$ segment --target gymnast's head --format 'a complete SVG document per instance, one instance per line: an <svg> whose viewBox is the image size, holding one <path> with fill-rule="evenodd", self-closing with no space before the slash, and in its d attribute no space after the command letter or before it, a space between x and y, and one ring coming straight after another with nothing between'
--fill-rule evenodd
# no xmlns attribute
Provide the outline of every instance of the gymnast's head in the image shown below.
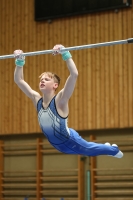
<svg viewBox="0 0 133 200"><path fill-rule="evenodd" d="M60 83L60 78L55 73L49 72L43 72L39 77L40 81L39 84L39 88L41 92L48 91L48 92L50 91L54 91L54 93L57 89Z"/></svg>

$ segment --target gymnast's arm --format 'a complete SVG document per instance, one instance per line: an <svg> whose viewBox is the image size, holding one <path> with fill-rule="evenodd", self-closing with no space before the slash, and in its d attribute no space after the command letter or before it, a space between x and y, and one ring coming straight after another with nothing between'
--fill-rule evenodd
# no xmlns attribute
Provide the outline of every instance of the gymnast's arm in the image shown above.
<svg viewBox="0 0 133 200"><path fill-rule="evenodd" d="M20 67L22 68L16 66L14 74L14 80L15 82L18 86L26 95L27 96L32 100L34 100L34 98L36 95L41 97L40 94L33 90L32 89L27 83L27 82L24 81L23 76L23 67Z"/></svg>
<svg viewBox="0 0 133 200"><path fill-rule="evenodd" d="M78 75L78 71L74 62L72 58L70 58L66 60L66 62L68 69L70 73L70 74L67 79L65 83L64 87L62 91L61 100L65 102L67 102L69 100L73 93L76 83Z"/></svg>
<svg viewBox="0 0 133 200"><path fill-rule="evenodd" d="M33 90L32 89L28 84L28 83L24 81L23 72L23 66L19 66L18 67L16 63L16 67L14 73L14 80L15 82L18 86L26 95L27 96L32 100L33 100L33 102L35 101L35 97L38 97L38 99L41 98L40 94L37 92ZM16 59L19 55L17 54L20 54L18 53L22 54L22 50L21 52L18 52L18 50L16 50L14 54L15 54L16 52L17 56L15 56ZM25 62L24 59L21 59L20 65L21 65L22 62Z"/></svg>
<svg viewBox="0 0 133 200"><path fill-rule="evenodd" d="M76 82L78 75L78 71L75 64L69 51L67 51L61 52L61 49L65 47L61 45L55 45L53 49L54 50L53 55L56 55L60 53L62 55L62 59L65 61L66 61L67 66L70 73L69 77L67 79L63 89L59 92L60 99L60 103L63 105L65 105L69 102L68 101L72 95L75 87Z"/></svg>

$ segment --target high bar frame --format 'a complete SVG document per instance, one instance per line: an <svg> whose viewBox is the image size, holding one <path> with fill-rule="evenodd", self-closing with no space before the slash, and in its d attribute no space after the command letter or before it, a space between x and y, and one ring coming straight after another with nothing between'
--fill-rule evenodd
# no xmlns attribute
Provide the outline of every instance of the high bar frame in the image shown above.
<svg viewBox="0 0 133 200"><path fill-rule="evenodd" d="M62 52L67 51L78 50L85 49L94 48L106 46L108 46L122 44L126 44L133 43L133 38L128 38L130 39L122 40L115 41L100 43L92 44L77 46L64 48L59 51ZM21 55L27 56L31 56L45 54L51 54L55 51L52 49L50 50L46 50L31 52L24 53ZM14 54L9 54L11 55L6 55L0 56L0 59L3 59L14 58Z"/></svg>

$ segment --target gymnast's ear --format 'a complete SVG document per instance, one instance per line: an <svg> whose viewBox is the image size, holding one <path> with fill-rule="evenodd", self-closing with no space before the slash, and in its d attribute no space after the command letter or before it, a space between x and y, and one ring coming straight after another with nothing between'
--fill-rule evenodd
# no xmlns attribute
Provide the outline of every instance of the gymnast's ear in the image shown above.
<svg viewBox="0 0 133 200"><path fill-rule="evenodd" d="M55 90L56 92L57 87L58 89L59 84L55 82L53 87Z"/></svg>

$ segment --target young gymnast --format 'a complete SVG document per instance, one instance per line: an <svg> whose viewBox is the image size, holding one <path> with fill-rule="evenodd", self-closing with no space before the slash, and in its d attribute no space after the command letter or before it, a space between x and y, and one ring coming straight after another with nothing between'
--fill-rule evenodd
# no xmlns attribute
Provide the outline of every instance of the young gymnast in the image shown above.
<svg viewBox="0 0 133 200"><path fill-rule="evenodd" d="M118 158L124 157L122 152L121 152L116 144L110 145L110 143L101 144L87 141L82 138L74 129L68 128L67 123L68 116L69 112L69 108L68 104L69 100L73 93L78 76L78 72L75 64L69 51L62 52L61 49L65 47L61 45L55 45L53 49L53 55L61 54L62 58L66 63L70 74L65 83L64 88L56 94L54 94L60 83L60 78L56 74L49 72L45 72L40 75L40 79L39 88L42 94L42 96L37 92L32 89L24 80L23 75L23 67L25 63L25 58L22 50L14 50L15 64L16 66L14 74L14 81L18 86L32 101L37 111L39 124L42 131L50 143L54 147L59 151L68 154L75 154L87 156L94 156L105 155L112 156Z"/></svg>

